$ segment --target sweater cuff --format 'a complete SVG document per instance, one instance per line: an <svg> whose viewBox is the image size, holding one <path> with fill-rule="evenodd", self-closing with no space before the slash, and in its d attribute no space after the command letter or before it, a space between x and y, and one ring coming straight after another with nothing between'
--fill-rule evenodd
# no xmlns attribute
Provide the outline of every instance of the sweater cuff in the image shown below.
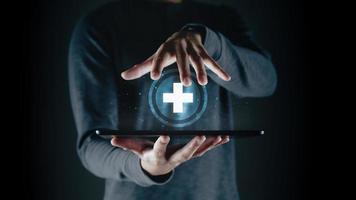
<svg viewBox="0 0 356 200"><path fill-rule="evenodd" d="M169 182L172 178L174 174L174 171L173 171L166 175L158 176L149 176L142 168L140 162L140 158L136 155L130 152L126 160L125 161L124 170L123 170L126 176L131 178L135 183L141 186L146 187L154 185L163 185Z"/></svg>

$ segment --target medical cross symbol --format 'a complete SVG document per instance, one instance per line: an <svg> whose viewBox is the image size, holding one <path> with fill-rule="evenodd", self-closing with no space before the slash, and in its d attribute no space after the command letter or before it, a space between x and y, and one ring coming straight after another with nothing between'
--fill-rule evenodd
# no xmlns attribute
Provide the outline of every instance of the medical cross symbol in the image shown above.
<svg viewBox="0 0 356 200"><path fill-rule="evenodd" d="M183 87L182 83L173 83L173 93L163 93L163 102L166 103L173 103L173 113L182 113L183 111L183 104L186 103L193 103L193 93L183 93Z"/></svg>

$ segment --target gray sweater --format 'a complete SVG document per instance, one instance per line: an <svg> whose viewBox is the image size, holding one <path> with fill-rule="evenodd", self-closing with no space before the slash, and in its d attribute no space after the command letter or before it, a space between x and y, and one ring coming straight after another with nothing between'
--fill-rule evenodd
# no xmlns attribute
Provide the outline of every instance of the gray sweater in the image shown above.
<svg viewBox="0 0 356 200"><path fill-rule="evenodd" d="M208 52L231 76L232 80L227 83L208 70L209 82L206 87L208 92L208 105L201 118L185 128L189 130L208 130L226 130L236 128L232 105L233 95L240 97L259 97L271 95L276 88L276 73L268 55L252 41L244 24L235 12L225 7L205 5L189 1L181 4L174 4L132 0L123 0L105 5L80 20L74 31L70 45L69 60L69 76L71 101L78 132L77 150L83 165L96 176L106 179L105 200L122 199L126 200L151 199L217 200L230 199L239 199L236 181L235 145L234 141L210 151L202 157L193 159L179 166L168 176L162 179L156 179L147 175L140 166L138 157L133 153L111 146L110 142L96 135L93 130L100 128L128 130L168 130L175 128L165 126L152 115L148 105L147 95L152 81L148 75L133 81L125 81L120 77L120 73L135 64L141 62L154 53L161 43L173 33L187 25L198 26L205 32L204 45ZM191 138L172 137L171 143L183 143ZM171 67L176 67L174 63Z"/></svg>

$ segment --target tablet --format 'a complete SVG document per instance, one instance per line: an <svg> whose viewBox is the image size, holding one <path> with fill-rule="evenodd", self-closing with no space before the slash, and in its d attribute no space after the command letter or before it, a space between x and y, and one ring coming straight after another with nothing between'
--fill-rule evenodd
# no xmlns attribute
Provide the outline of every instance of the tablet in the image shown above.
<svg viewBox="0 0 356 200"><path fill-rule="evenodd" d="M104 136L113 136L128 137L133 136L146 137L154 137L162 135L183 136L187 136L204 135L208 136L227 135L238 138L242 138L260 136L264 134L264 130L204 130L200 131L196 130L168 130L164 131L162 130L158 131L142 130L128 131L120 130L102 129L98 129L94 131L97 135Z"/></svg>

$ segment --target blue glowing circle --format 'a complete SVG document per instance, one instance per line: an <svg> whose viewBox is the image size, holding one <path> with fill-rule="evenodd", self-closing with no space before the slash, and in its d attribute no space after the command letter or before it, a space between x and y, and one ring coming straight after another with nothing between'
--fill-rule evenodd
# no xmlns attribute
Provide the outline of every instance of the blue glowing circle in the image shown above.
<svg viewBox="0 0 356 200"><path fill-rule="evenodd" d="M174 127L183 127L191 124L197 121L202 115L206 109L208 100L206 87L198 84L196 80L195 76L192 72L192 85L188 87L183 87L183 93L193 93L193 103L183 103L183 112L179 113L173 113L173 104L169 103L163 102L163 93L173 93L173 83L180 83L179 73L177 69L171 69L163 72L161 78L153 82L150 88L148 95L148 100L150 109L154 116L161 122L166 125Z"/></svg>

